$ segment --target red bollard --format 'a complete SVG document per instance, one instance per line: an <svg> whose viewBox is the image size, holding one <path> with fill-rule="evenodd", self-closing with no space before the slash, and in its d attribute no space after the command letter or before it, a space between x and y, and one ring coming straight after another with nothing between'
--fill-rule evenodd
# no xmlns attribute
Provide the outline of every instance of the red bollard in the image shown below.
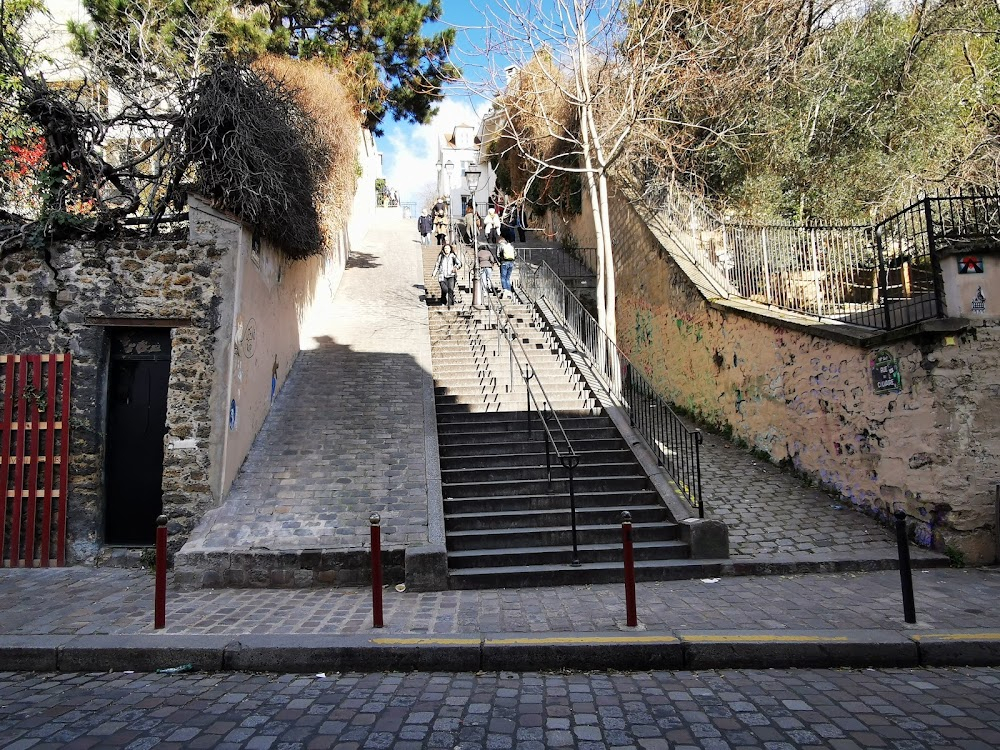
<svg viewBox="0 0 1000 750"><path fill-rule="evenodd" d="M621 515L622 519L622 529L626 596L627 626L633 627L637 626L635 579L632 531L631 514L625 510Z"/></svg>
<svg viewBox="0 0 1000 750"><path fill-rule="evenodd" d="M167 565L167 518L164 514L157 517L156 542L156 559L154 597L154 629L164 629L165 623L166 587Z"/></svg>
<svg viewBox="0 0 1000 750"><path fill-rule="evenodd" d="M380 517L378 513L372 513L369 518L371 526L371 553L372 583L373 617L373 627L383 628L382 581L382 571L380 529Z"/></svg>

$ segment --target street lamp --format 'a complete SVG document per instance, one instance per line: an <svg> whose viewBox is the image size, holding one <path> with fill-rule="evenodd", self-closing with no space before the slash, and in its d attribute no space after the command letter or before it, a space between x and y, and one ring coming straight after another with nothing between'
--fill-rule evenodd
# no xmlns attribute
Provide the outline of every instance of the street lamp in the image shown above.
<svg viewBox="0 0 1000 750"><path fill-rule="evenodd" d="M478 188L481 170L471 165L465 172L466 181L471 197L473 212L473 219L471 232L473 236L474 254L473 299L473 305L477 307L482 305L482 292L480 276L480 270L478 266L478 215L476 211L476 193Z"/></svg>
<svg viewBox="0 0 1000 750"><path fill-rule="evenodd" d="M449 205L450 204L452 185L452 174L455 168L455 165L453 161L449 160L444 166L445 170L447 174L447 186L448 190L447 195Z"/></svg>

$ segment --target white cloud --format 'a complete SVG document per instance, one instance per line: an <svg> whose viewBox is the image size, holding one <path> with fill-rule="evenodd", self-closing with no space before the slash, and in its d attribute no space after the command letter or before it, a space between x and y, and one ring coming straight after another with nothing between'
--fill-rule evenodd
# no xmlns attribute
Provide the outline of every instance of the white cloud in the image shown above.
<svg viewBox="0 0 1000 750"><path fill-rule="evenodd" d="M437 178L436 165L438 150L438 140L441 134L449 132L458 124L477 125L488 106L485 102L477 112L467 96L459 97L446 97L440 104L438 113L429 125L418 125L386 123L386 135L379 139L378 146L383 155L383 174L389 188L397 190L402 202L419 201L434 193Z"/></svg>

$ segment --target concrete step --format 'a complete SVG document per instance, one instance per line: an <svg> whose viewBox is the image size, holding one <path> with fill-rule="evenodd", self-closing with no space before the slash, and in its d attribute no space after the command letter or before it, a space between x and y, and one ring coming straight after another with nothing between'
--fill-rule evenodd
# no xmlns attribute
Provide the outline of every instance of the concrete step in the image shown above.
<svg viewBox="0 0 1000 750"><path fill-rule="evenodd" d="M568 492L568 480L555 480L550 484L545 480L525 480L517 481L461 482L449 484L443 487L444 498L481 497L501 498L510 495L527 495ZM583 477L574 480L574 493L579 494L607 491L634 491L651 489L648 477L643 474L598 476Z"/></svg>
<svg viewBox="0 0 1000 750"><path fill-rule="evenodd" d="M566 545L571 543L571 526L567 516L561 524L543 528L524 528L448 530L446 543L449 554L453 551L472 552L476 550L488 550ZM620 522L594 525L577 523L578 544L621 544L621 526ZM642 529L641 540L645 542L663 542L680 540L680 532L677 526L668 522L645 524L633 524L633 537Z"/></svg>
<svg viewBox="0 0 1000 750"><path fill-rule="evenodd" d="M465 402L438 403L436 408L440 421L449 416L485 413L510 413L519 408L524 408L526 396L515 394L505 394L498 400ZM584 398L576 394L572 394L564 398L552 397L550 401L544 402L538 397L537 402L542 405L561 413L566 412L578 411L584 413L595 408L593 400Z"/></svg>
<svg viewBox="0 0 1000 750"><path fill-rule="evenodd" d="M485 567L517 567L543 565L569 565L572 560L572 548L571 535L568 531L565 543L551 546L521 547L497 549L458 550L447 553L449 566L454 571ZM688 547L685 543L675 540L660 540L641 542L633 541L633 552L635 561L678 559L687 559ZM591 562L611 562L623 566L623 548L620 540L615 544L577 544L579 559Z"/></svg>
<svg viewBox="0 0 1000 750"><path fill-rule="evenodd" d="M459 483L475 483L547 480L550 471L553 480L568 479L568 470L563 467L553 451L551 470L546 467L543 455L541 462L534 465L466 466L456 468L442 469L442 482L447 486ZM574 470L574 482L584 478L603 476L635 476L635 461L604 463L600 462L588 463L581 462Z"/></svg>
<svg viewBox="0 0 1000 750"><path fill-rule="evenodd" d="M440 461L442 470L465 469L469 468L490 467L545 466L545 454L543 450L532 452L502 453L492 454L483 452L480 444L475 444L481 449L472 455L442 455ZM631 451L624 447L614 450L577 451L581 465L603 463L630 462L634 459ZM554 465L558 463L553 453L552 458Z"/></svg>
<svg viewBox="0 0 1000 750"><path fill-rule="evenodd" d="M509 588L539 586L578 585L588 583L616 583L624 580L623 567L620 562L582 562L578 568L567 564L559 565L500 566L449 570L449 588L457 590ZM635 562L635 575L637 581L653 581L716 577L721 574L728 560L645 560ZM621 620L625 619L624 611Z"/></svg>
<svg viewBox="0 0 1000 750"><path fill-rule="evenodd" d="M485 442L481 440L473 442L456 442L448 444L441 443L441 438L439 434L440 456L445 460L460 459L464 457L487 456L494 452L505 452L513 449L511 441L497 441ZM628 450L627 444L618 434L609 438L596 438L592 439L580 438L573 440L573 447L578 452L609 450ZM544 444L540 437L530 442L513 443L523 448L527 455L544 452Z"/></svg>
<svg viewBox="0 0 1000 750"><path fill-rule="evenodd" d="M530 495L511 495L500 497L478 497L452 498L444 500L444 510L447 517L453 514L471 514L488 515L498 512L527 511L557 511L569 513L571 501L567 492ZM634 507L643 509L650 508L655 510L652 521L663 522L666 518L666 511L657 494L651 490L639 491L614 491L573 494L577 508L618 508L618 513L611 523L620 523L621 510L630 510Z"/></svg>
<svg viewBox="0 0 1000 750"><path fill-rule="evenodd" d="M497 427L488 431L476 421L456 421L452 423L438 423L438 438L441 446L465 445L475 442L484 451L494 452L501 447L506 447L508 453L520 445L529 450L536 450L528 446L536 445L540 450L544 450L545 433L533 418L533 430L529 433L525 425L525 421L522 417L515 423L496 423ZM600 443L605 444L621 445L624 441L613 427L584 430L574 430L563 424L566 434L575 450L579 446L594 445L586 441L617 441L613 443ZM496 413L475 413L468 416L481 417L492 416Z"/></svg>
<svg viewBox="0 0 1000 750"><path fill-rule="evenodd" d="M435 396L438 403L459 402L467 396L476 396L485 392L486 386L484 378L451 385L435 387ZM550 384L543 383L546 393L551 396L561 394L565 395L590 396L590 392L575 384L566 382L560 383L554 382ZM505 394L506 390L502 385L498 388L491 382L489 386L489 392L499 396Z"/></svg>
<svg viewBox="0 0 1000 750"><path fill-rule="evenodd" d="M515 394L514 402L520 401L515 410L482 416L476 415L460 418L438 419L439 432L466 432L470 431L499 432L524 431L528 415L525 409L524 394ZM559 421L568 434L571 430L582 436L586 431L608 429L618 433L611 419L601 411L594 413L590 408L579 408L556 412ZM530 413L532 422L537 422L537 414L534 410Z"/></svg>
<svg viewBox="0 0 1000 750"><path fill-rule="evenodd" d="M543 528L570 524L570 511L568 507L559 509L495 510L488 513L445 513L445 531L494 530L505 530L515 528ZM632 513L633 523L653 523L664 520L665 509L641 506L577 507L577 525L606 525L610 527L621 523L621 511L626 510Z"/></svg>

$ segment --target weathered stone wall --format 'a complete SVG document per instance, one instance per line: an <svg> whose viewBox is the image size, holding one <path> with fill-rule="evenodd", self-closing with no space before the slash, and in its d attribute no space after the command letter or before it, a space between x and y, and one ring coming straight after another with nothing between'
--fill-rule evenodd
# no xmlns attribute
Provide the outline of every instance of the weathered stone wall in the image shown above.
<svg viewBox="0 0 1000 750"><path fill-rule="evenodd" d="M18 353L71 351L73 358L71 402L71 451L68 523L68 560L75 563L95 556L103 528L103 475L108 339L102 319L136 319L136 327L151 319L186 319L186 323L172 328L172 350L167 412L167 447L164 459L163 502L174 533L188 530L213 503L208 478L209 405L215 365L213 354L214 331L218 326L219 282L226 269L224 254L213 244L191 244L185 241L136 240L99 243L67 243L50 249L47 260L38 252L20 252L7 257L0 266L0 347L5 352Z"/></svg>
<svg viewBox="0 0 1000 750"><path fill-rule="evenodd" d="M980 318L959 334L923 334L879 347L856 346L759 318L751 318L709 303L671 259L631 207L617 198L612 205L612 233L615 239L619 345L660 391L688 412L845 496L856 506L883 519L895 509L906 510L916 539L921 545L960 550L969 562L992 562L996 554L994 539L994 487L1000 480L1000 321ZM878 395L873 385L872 359L881 350L898 360L902 391Z"/></svg>

